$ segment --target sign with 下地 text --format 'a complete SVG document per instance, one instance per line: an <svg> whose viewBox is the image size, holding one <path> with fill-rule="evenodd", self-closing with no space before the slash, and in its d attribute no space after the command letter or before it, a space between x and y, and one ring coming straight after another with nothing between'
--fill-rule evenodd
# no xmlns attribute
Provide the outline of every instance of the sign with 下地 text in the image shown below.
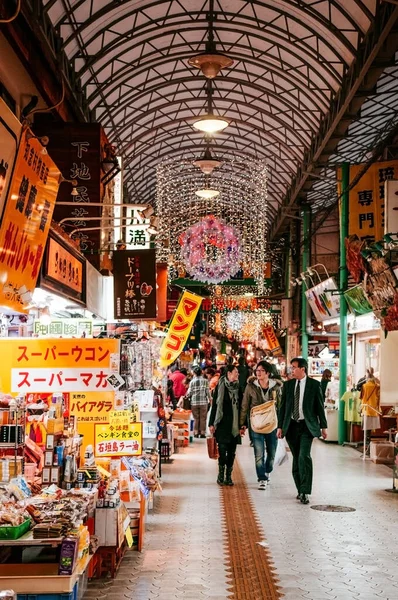
<svg viewBox="0 0 398 600"><path fill-rule="evenodd" d="M156 319L156 261L155 250L150 249L148 250L123 250L114 252L113 257L114 295L114 315L116 319Z"/></svg>
<svg viewBox="0 0 398 600"><path fill-rule="evenodd" d="M27 129L22 134L4 211L0 234L0 269L2 276L0 287L0 304L20 312L26 312L26 307L30 302L40 270L59 185L60 172L48 153L43 155L40 141L31 137L31 132Z"/></svg>
<svg viewBox="0 0 398 600"><path fill-rule="evenodd" d="M142 422L130 423L122 425L100 424L95 425L95 457L101 457L128 455L140 455L142 452Z"/></svg>
<svg viewBox="0 0 398 600"><path fill-rule="evenodd" d="M20 123L4 101L0 97L0 223L6 199L12 172L17 152L19 139L22 127Z"/></svg>
<svg viewBox="0 0 398 600"><path fill-rule="evenodd" d="M357 235L360 240L370 243L379 241L383 238L385 222L385 214L386 210L385 201L385 182L398 178L398 160L374 163L370 167L362 176L359 181L349 192L349 235ZM352 165L350 168L350 182L363 170L363 165ZM341 184L339 184L339 193L341 193Z"/></svg>
<svg viewBox="0 0 398 600"><path fill-rule="evenodd" d="M83 336L92 337L93 333L93 321L89 319L72 318L68 319L59 318L61 319L52 319L49 324L44 324L39 321L41 320L35 320L33 330L35 335L42 337L55 337L59 336L66 337L81 337Z"/></svg>
<svg viewBox="0 0 398 600"><path fill-rule="evenodd" d="M113 372L114 355L118 350L118 340L98 339L47 339L9 339L0 340L0 351L2 358L0 372L2 391L6 393L13 392L17 393L38 391L43 392L60 391L64 392L87 391L109 392L113 389L105 379Z"/></svg>
<svg viewBox="0 0 398 600"><path fill-rule="evenodd" d="M340 298L336 284L333 278L331 277L309 289L305 293L308 302L317 320L322 321L339 317L340 313Z"/></svg>
<svg viewBox="0 0 398 600"><path fill-rule="evenodd" d="M90 206L91 203L101 203L101 171L102 149L106 140L100 123L55 123L41 128L39 124L35 129L38 135L49 135L48 151L56 162L65 178L69 180L73 179L77 181L76 191L77 195L71 196L71 184L63 183L60 187L53 219L58 222L68 218L62 225L68 232L77 229L71 237L78 241L82 251L98 250L100 246L100 230L89 230L90 227L100 226L102 210L100 206ZM90 261L99 264L99 255L96 253L90 256ZM76 205L72 206L59 204L61 202L72 202ZM99 217L97 221L86 221L90 217Z"/></svg>
<svg viewBox="0 0 398 600"><path fill-rule="evenodd" d="M178 357L182 351L186 343L202 301L202 297L185 290L181 297L172 319L166 336L163 340L160 352L160 365L163 369L173 363Z"/></svg>
<svg viewBox="0 0 398 600"><path fill-rule="evenodd" d="M62 245L51 237L48 242L48 257L46 262L44 275L52 279L54 282L59 283L73 292L77 292L81 294L83 290L83 259L78 259Z"/></svg>

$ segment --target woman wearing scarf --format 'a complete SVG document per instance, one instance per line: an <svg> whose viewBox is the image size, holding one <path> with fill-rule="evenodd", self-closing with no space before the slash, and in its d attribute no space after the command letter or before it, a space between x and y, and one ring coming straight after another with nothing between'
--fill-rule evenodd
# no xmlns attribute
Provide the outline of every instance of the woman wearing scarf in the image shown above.
<svg viewBox="0 0 398 600"><path fill-rule="evenodd" d="M237 444L241 444L241 440L239 428L239 415L241 399L241 393L238 380L239 374L237 368L233 365L227 365L225 368L225 375L221 377L214 393L209 422L209 428L211 433L215 435L218 444L219 454L219 471L217 482L220 485L226 485L230 486L234 485L231 477L236 451Z"/></svg>

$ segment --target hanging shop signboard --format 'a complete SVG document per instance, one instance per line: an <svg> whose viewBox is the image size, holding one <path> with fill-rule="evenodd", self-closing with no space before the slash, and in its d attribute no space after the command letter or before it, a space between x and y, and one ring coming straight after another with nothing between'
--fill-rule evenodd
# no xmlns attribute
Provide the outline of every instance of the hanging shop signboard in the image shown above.
<svg viewBox="0 0 398 600"><path fill-rule="evenodd" d="M362 286L358 285L344 292L344 296L347 302L350 307L356 314L361 315L366 314L372 311L372 307L367 299L364 291Z"/></svg>
<svg viewBox="0 0 398 600"><path fill-rule="evenodd" d="M22 134L5 208L0 233L0 269L2 273L2 280L0 286L0 304L20 312L27 312L27 306L30 302L40 270L59 185L60 171L48 154L42 154L43 147L39 141L33 138L31 132L27 129Z"/></svg>
<svg viewBox="0 0 398 600"><path fill-rule="evenodd" d="M156 319L156 259L155 250L151 249L147 250L124 250L114 252L113 257L114 295L114 315L116 319L138 319L143 320Z"/></svg>
<svg viewBox="0 0 398 600"><path fill-rule="evenodd" d="M385 208L385 181L396 179L398 176L398 160L374 163L366 172L355 186L349 191L349 235L356 235L362 240L372 243L382 239L384 232ZM364 165L352 165L350 168L350 182L363 170ZM342 192L341 184L339 184L339 194Z"/></svg>
<svg viewBox="0 0 398 600"><path fill-rule="evenodd" d="M396 180L394 181L386 181L385 184L386 215L385 224L385 229L384 233L392 233L397 234L398 230L398 181ZM398 178L398 167L394 175ZM397 236L394 236L393 240L397 241Z"/></svg>
<svg viewBox="0 0 398 600"><path fill-rule="evenodd" d="M163 263L158 263L156 266L157 280L157 320L160 322L164 322L168 320L167 313L167 301L168 279L168 273L167 264Z"/></svg>
<svg viewBox="0 0 398 600"><path fill-rule="evenodd" d="M150 248L150 234L148 231L150 224L150 219L146 219L141 216L146 207L144 206L136 207L138 206L131 206L126 209L126 226L127 224L125 240L127 249L136 249L141 250Z"/></svg>
<svg viewBox="0 0 398 600"><path fill-rule="evenodd" d="M173 363L178 357L182 351L187 341L197 314L199 310L202 301L201 297L185 290L181 297L169 327L167 334L162 343L160 351L160 364L163 369Z"/></svg>
<svg viewBox="0 0 398 600"><path fill-rule="evenodd" d="M13 169L18 147L18 143L20 136L22 127L20 123L4 101L0 97L0 224L2 219L3 210L5 203Z"/></svg>
<svg viewBox="0 0 398 600"><path fill-rule="evenodd" d="M85 264L85 259L76 252L76 253L66 248L65 244L57 241L51 234L47 244L46 257L43 266L43 276L45 283L49 283L55 292L61 287L70 297L80 300L83 298L83 290L85 278L85 274L84 270Z"/></svg>
<svg viewBox="0 0 398 600"><path fill-rule="evenodd" d="M102 207L90 206L90 203L98 203L102 201L101 171L102 149L106 140L100 124L96 123L55 123L50 125L34 127L39 135L45 135L49 137L48 151L56 162L65 178L69 180L74 178L77 182L77 196L71 196L71 184L63 183L60 187L53 219L58 222L65 218L72 219L65 222L62 226L67 232L77 229L81 230L72 234L72 238L78 240L82 251L87 252L100 249L101 233L100 229L92 231L88 228L101 226ZM99 268L99 254L90 255L90 260ZM72 201L76 206L63 206L58 203ZM97 221L86 221L87 217L99 217Z"/></svg>
<svg viewBox="0 0 398 600"><path fill-rule="evenodd" d="M278 339L272 326L273 325L268 325L263 328L262 334L263 333L264 338L267 343L268 349L274 354L276 354L281 351L281 348Z"/></svg>
<svg viewBox="0 0 398 600"><path fill-rule="evenodd" d="M126 455L138 455L142 454L142 422L137 422L122 426L118 426L110 424L95 424L95 453L96 457L104 457Z"/></svg>
<svg viewBox="0 0 398 600"><path fill-rule="evenodd" d="M77 338L86 337L92 337L93 333L93 321L89 319L71 318L61 319L52 319L49 324L42 324L39 319L34 319L33 329L34 335L41 337L79 337Z"/></svg>
<svg viewBox="0 0 398 600"><path fill-rule="evenodd" d="M318 321L323 321L339 317L340 313L340 298L336 284L333 278L331 277L304 292L306 297L315 316Z"/></svg>

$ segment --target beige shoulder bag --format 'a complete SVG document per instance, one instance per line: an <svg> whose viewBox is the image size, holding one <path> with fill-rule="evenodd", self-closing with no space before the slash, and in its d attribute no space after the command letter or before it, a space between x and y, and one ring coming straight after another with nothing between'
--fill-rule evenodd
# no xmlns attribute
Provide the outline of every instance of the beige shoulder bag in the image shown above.
<svg viewBox="0 0 398 600"><path fill-rule="evenodd" d="M252 408L250 412L250 421L251 429L255 432L265 434L270 433L277 428L277 418L275 402L273 399Z"/></svg>

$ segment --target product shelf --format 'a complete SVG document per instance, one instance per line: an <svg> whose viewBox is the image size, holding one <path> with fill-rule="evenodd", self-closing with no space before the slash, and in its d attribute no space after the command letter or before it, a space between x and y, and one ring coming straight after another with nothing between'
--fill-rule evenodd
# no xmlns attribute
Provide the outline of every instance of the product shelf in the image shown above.
<svg viewBox="0 0 398 600"><path fill-rule="evenodd" d="M6 546L10 547L17 546L44 546L44 545L56 547L62 543L63 537L54 538L38 539L33 539L33 533L34 532L30 531L25 534L19 538L15 540L4 540L0 539L0 546Z"/></svg>

